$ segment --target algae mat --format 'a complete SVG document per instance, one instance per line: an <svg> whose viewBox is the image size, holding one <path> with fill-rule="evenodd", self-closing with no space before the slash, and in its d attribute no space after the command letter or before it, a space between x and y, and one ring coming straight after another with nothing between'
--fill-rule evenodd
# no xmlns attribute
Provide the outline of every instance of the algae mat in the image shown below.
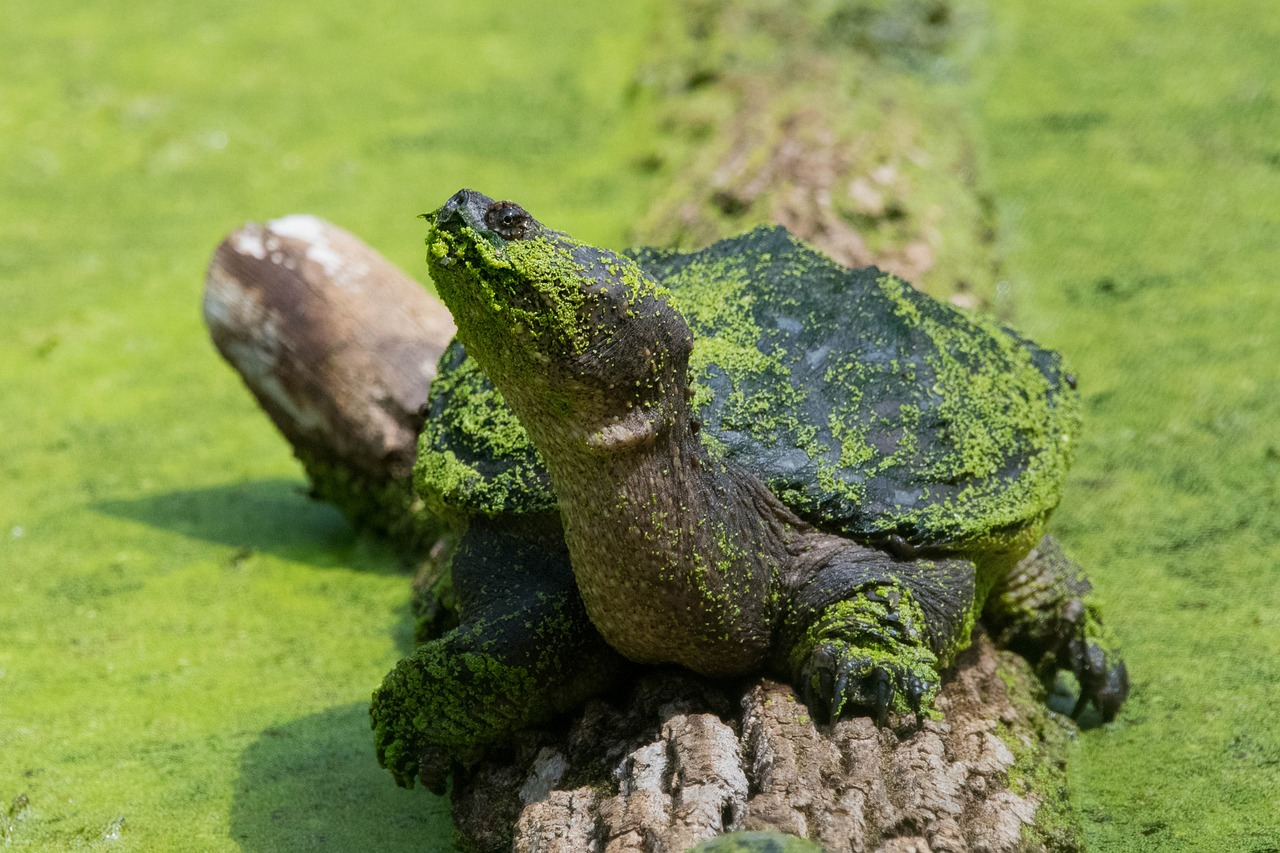
<svg viewBox="0 0 1280 853"><path fill-rule="evenodd" d="M366 3L303 2L188 4L6 0L0 13L0 648L0 846L47 850L91 848L144 850L451 849L446 803L421 791L398 791L373 759L367 714L368 695L409 644L409 579L392 554L353 534L333 510L307 501L299 467L231 371L215 356L198 316L204 264L221 236L246 219L312 211L362 235L407 270L424 272L420 214L465 184L521 198L545 216L599 242L617 244L642 207L641 176L620 167L634 142L625 93L651 23L649 4L559 3L532 19L503 2Z"/></svg>
<svg viewBox="0 0 1280 853"><path fill-rule="evenodd" d="M1009 0L997 4L1001 26L982 100L992 175L1001 204L1017 323L1034 337L1065 352L1076 367L1085 405L1085 434L1055 528L1100 585L1133 675L1133 695L1117 723L1082 734L1072 765L1074 788L1092 850L1280 851L1280 285L1280 7L1270 0L1223 0L1213 3L1116 0L1038 7Z"/></svg>
<svg viewBox="0 0 1280 853"><path fill-rule="evenodd" d="M449 849L444 802L392 787L367 748L366 697L408 642L408 581L394 557L303 496L300 473L280 440L206 342L196 311L204 262L220 235L246 218L313 211L359 233L408 270L422 271L418 214L464 184L518 198L585 239L616 246L644 208L645 178L626 164L647 130L623 99L656 4L561 3L542 9L532 27L508 3L438 2L418 11L391 4L221 2L213 9L9 0L0 29L0 634L0 839L34 849ZM1074 360L1089 411L1086 436L1056 529L1098 578L1135 673L1132 703L1118 723L1082 734L1072 770L1094 850L1280 850L1280 590L1277 582L1280 457L1280 299L1271 280L1280 252L1280 130L1275 53L1280 23L1268 2L1081 3L1046 15L1000 0L998 39L980 94L1012 275L1006 293L1020 325Z"/></svg>

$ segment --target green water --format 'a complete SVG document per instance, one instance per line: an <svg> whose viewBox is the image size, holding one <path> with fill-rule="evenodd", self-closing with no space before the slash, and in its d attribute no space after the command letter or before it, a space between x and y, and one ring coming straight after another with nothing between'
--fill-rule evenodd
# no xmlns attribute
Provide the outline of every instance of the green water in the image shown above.
<svg viewBox="0 0 1280 853"><path fill-rule="evenodd" d="M197 311L203 266L220 236L246 219L313 211L355 231L408 270L422 274L420 213L463 185L522 200L538 215L588 240L618 246L653 190L630 164L647 129L625 94L660 0L628 4L558 3L529 14L493 0L429 4L294 2L178 5L7 1L0 18L0 841L26 849L450 849L444 801L395 789L371 757L365 702L409 641L408 578L387 549L353 534L335 512L305 500L300 472L280 439L206 341ZM1280 851L1280 299L1273 279L1280 262L1280 18L1272 2L1082 2L1050 10L999 0L978 96L1009 270L1005 300L1024 330L1070 355L1086 398L1087 430L1056 530L1097 578L1132 666L1134 695L1119 723L1083 733L1071 768L1093 850Z"/></svg>
<svg viewBox="0 0 1280 853"><path fill-rule="evenodd" d="M1071 770L1092 850L1277 851L1280 841L1280 280L1280 9L1270 0L1220 0L1214 3L1093 0L1044 8L1000 0L997 33L982 100L991 171L1001 206L1017 320L1030 335L1067 353L1080 377L1087 428L1055 528L1101 586L1134 676L1132 698L1117 724L1082 734Z"/></svg>
<svg viewBox="0 0 1280 853"><path fill-rule="evenodd" d="M559 3L530 16L503 2L367 3L307 2L166 4L6 0L0 13L0 569L0 844L43 850L88 848L149 850L450 849L446 803L421 791L398 791L374 762L367 716L368 696L409 644L409 578L388 551L354 535L334 511L305 499L300 469L232 372L215 355L198 315L204 265L221 236L247 219L311 211L355 231L408 270L423 275L421 213L464 185L519 198L543 217L594 240L615 245L643 207L641 177L623 167L635 135L624 94L652 14L652 4Z"/></svg>

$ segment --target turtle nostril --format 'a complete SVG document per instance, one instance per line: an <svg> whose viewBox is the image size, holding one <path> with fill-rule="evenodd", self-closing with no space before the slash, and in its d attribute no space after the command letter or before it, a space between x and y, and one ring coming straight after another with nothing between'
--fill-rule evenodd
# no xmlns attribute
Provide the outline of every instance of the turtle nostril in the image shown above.
<svg viewBox="0 0 1280 853"><path fill-rule="evenodd" d="M461 227L464 223L463 211L467 203L466 191L462 190L455 194L441 207L436 216L436 223L438 227L453 229Z"/></svg>
<svg viewBox="0 0 1280 853"><path fill-rule="evenodd" d="M485 213L494 202L489 197L470 189L462 189L453 195L436 214L436 226L453 232L466 227L481 231L486 229Z"/></svg>

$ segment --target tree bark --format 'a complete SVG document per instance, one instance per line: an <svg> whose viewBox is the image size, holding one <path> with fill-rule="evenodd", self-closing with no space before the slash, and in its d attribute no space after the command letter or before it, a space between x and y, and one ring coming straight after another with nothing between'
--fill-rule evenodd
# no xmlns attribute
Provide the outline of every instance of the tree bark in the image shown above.
<svg viewBox="0 0 1280 853"><path fill-rule="evenodd" d="M789 686L765 680L742 685L715 684L682 672L658 671L641 677L627 696L592 703L563 729L523 733L510 750L487 759L455 781L454 813L465 849L525 853L661 853L680 850L726 831L772 829L810 838L832 851L973 851L1078 850L1077 830L1066 807L1063 750L1072 730L1070 723L1048 711L1026 661L998 649L981 633L949 674L938 703L944 717L902 737L862 717L817 726Z"/></svg>

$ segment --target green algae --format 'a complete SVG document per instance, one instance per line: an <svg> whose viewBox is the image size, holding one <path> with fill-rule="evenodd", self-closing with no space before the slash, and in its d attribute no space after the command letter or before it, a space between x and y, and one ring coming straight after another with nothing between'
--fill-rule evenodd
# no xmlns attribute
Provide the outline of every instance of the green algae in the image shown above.
<svg viewBox="0 0 1280 853"><path fill-rule="evenodd" d="M543 346L580 354L591 341L590 330L582 324L583 306L589 297L579 283L584 271L573 255L573 247L545 238L511 241L497 246L467 227L457 239L447 231L433 229L427 239L428 257L437 287L443 287L455 316L461 316L464 321L492 317L508 328L527 330L528 336ZM464 310L473 297L483 303L478 310ZM465 332L462 341L469 342Z"/></svg>
<svg viewBox="0 0 1280 853"><path fill-rule="evenodd" d="M610 136L612 92L626 82L616 56L641 53L633 7L594 7L575 24L572 4L540 14L545 53L531 58L515 34L530 24L508 4L442 4L429 28L386 4L356 16L330 5L171 7L139 17L134 4L18 4L3 35L6 153L0 198L0 356L5 363L0 562L11 607L0 613L0 715L18 725L0 730L0 803L29 794L12 839L17 846L242 849L445 842L416 816L423 796L400 798L366 756L363 704L347 705L395 659L385 631L402 608L404 576L384 572L395 559L351 535L335 514L301 500L299 469L236 382L204 345L193 305L206 252L241 219L314 209L365 235L406 269L419 269L421 205L478 180L532 205L583 238L618 246L642 203ZM1071 484L1053 525L1099 583L1135 674L1135 694L1117 724L1083 734L1073 779L1094 849L1270 850L1280 846L1274 708L1280 613L1274 578L1280 471L1274 337L1262 323L1276 313L1273 203L1280 159L1272 73L1277 22L1272 4L1231 0L1223 4L1092 2L1051 14L999 4L1006 25L984 120L1016 277L1006 287L1024 329L1071 354L1085 391L1086 427ZM203 650L198 686L170 686L184 649ZM915 131L897 118L870 158L909 149ZM317 644L316 623L360 633L367 646ZM995 290L995 272L978 261L952 278ZM456 52L482 57L495 85L478 79L475 61L431 64ZM879 128L879 98L849 121ZM138 620L136 610L161 602L175 618ZM566 134L584 143L548 166ZM922 168L912 190L940 192ZM938 195L948 229L964 220ZM933 161L951 165L968 155L960 146ZM356 806L326 821L341 795ZM557 55L592 69L583 81ZM714 109L681 126L693 135ZM887 243L898 225L876 222Z"/></svg>
<svg viewBox="0 0 1280 853"><path fill-rule="evenodd" d="M747 278L749 271L739 266L715 263L689 266L662 282L672 293L671 303L681 312L696 334L688 367L693 392L691 406L702 411L715 400L710 379L713 370L726 374L732 387L720 415L718 428L732 431L750 431L775 442L788 441L816 453L816 428L797 419L807 394L806 389L793 383L782 352L762 350L761 330L752 313L760 294L753 290ZM723 448L715 430L703 430L698 437L709 450L717 453Z"/></svg>
<svg viewBox="0 0 1280 853"><path fill-rule="evenodd" d="M615 165L628 159L639 118L625 109L622 92L642 51L652 5L558 4L532 19L508 4L444 2L426 11L396 4L254 3L159 7L123 0L95 4L6 2L0 44L0 386L0 580L0 817L21 796L28 803L3 831L9 847L34 850L451 850L447 803L420 792L400 792L376 764L368 731L367 696L409 645L408 578L395 551L356 535L334 510L308 500L302 471L288 449L208 343L198 310L204 266L223 234L245 222L306 210L356 231L404 269L420 271L422 207L468 183L502 187L594 241L617 244L642 207L643 176Z"/></svg>
<svg viewBox="0 0 1280 853"><path fill-rule="evenodd" d="M884 584L864 591L856 598L840 601L826 608L806 631L791 653L790 665L793 672L809 675L810 683L804 687L817 697L824 694L818 671L807 672L807 664L821 648L837 661L846 660L853 666L851 682L855 683L878 666L905 679L913 678L926 688L920 698L920 713L926 717L938 717L933 705L939 685L937 673L951 661L942 660L927 647L925 616L905 585L887 577ZM903 690L895 689L891 701L891 711L899 716L914 713ZM838 704L831 710L833 718L840 716L846 696L837 696ZM961 636L960 643L968 645L967 632Z"/></svg>
<svg viewBox="0 0 1280 853"><path fill-rule="evenodd" d="M941 532L948 529L948 519L980 513L984 521L978 537L990 537L1002 530L1017 529L1049 514L1057 505L1080 427L1079 400L1060 369L1046 376L1023 341L986 316L976 315L967 318L985 334L979 335L933 314L924 314L907 285L890 275L877 282L909 327L920 328L934 345L920 354L936 378L933 390L941 396L936 415L945 420L949 442L947 454L930 454L921 459L921 448L908 440L916 431L913 417L904 411L904 442L874 467L918 466L935 481L973 483L957 494L923 509L920 524ZM1008 464L1009 448L1029 444L1025 465L1013 477L1001 476ZM986 360L991 365L980 372L972 368Z"/></svg>
<svg viewBox="0 0 1280 853"><path fill-rule="evenodd" d="M1107 624L1123 645L1132 683L1130 699L1114 723L1082 733L1070 761L1071 784L1090 849L1110 851L1272 851L1280 848L1280 733L1275 724L1280 668L1280 584L1277 580L1280 504L1280 378L1275 318L1280 316L1276 200L1280 195L1280 98L1273 69L1280 14L1274 4L1243 0L1215 4L1091 1L1047 15L1015 3L995 2L1000 26L980 98L991 173L1001 204L1011 275L1007 286L1022 329L1067 352L1079 376L1086 424L1065 495L1052 526L1107 600Z"/></svg>
<svg viewBox="0 0 1280 853"><path fill-rule="evenodd" d="M1079 400L1057 356L1036 347L989 318L966 315L917 293L899 279L872 271L851 273L779 231L758 230L693 254L639 251L640 262L670 288L674 304L687 312L696 339L690 369L701 416L708 427L699 434L703 444L755 470L792 508L819 525L864 538L900 533L914 541L978 557L991 578L1029 548L1058 498L1079 426ZM795 449L805 456L804 466L774 458Z"/></svg>
<svg viewBox="0 0 1280 853"><path fill-rule="evenodd" d="M525 618L521 612L501 620L480 620L465 627L457 636L459 647L475 651L464 651L438 643L421 644L411 656L399 662L375 692L371 712L378 762L390 771L399 786L413 788L426 735L431 745L455 751L454 757L471 755L477 743L488 744L530 723L530 704L498 701L503 695L534 696L540 684L531 668L506 664L485 652L485 640L504 629L500 622ZM552 665L562 665L564 661L551 661Z"/></svg>
<svg viewBox="0 0 1280 853"><path fill-rule="evenodd" d="M457 234L434 226L427 237L428 259L435 283L460 324L459 339L492 360L491 365L516 376L526 372L519 363L546 353L563 353L567 357L580 356L601 337L604 327L594 319L608 299L604 279L621 287L619 296L635 307L643 297L659 295L662 290L631 261L557 233L509 241L464 226ZM589 282L600 282L599 290L590 286ZM585 259L583 248L591 254Z"/></svg>
<svg viewBox="0 0 1280 853"><path fill-rule="evenodd" d="M421 434L414 472L415 488L435 511L451 519L471 512L494 516L504 513L549 512L556 506L542 461L521 424L473 359L467 358L460 344L454 343L441 360L441 371L427 399L428 416Z"/></svg>

